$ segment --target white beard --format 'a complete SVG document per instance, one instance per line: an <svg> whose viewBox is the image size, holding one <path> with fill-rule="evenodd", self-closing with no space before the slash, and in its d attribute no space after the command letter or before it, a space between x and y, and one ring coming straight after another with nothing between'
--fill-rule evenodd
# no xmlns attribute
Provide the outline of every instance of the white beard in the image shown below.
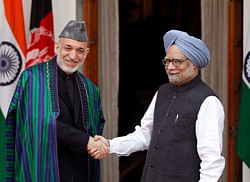
<svg viewBox="0 0 250 182"><path fill-rule="evenodd" d="M189 67L181 74L182 73L175 71L170 72L173 73L180 73L175 75L170 75L169 72L171 71L167 71L167 73L169 80L171 83L179 85L179 84L181 85L191 80L188 79L191 78L195 73L194 69L191 66Z"/></svg>
<svg viewBox="0 0 250 182"><path fill-rule="evenodd" d="M83 62L75 67L75 68L68 67L64 64L64 60L59 56L57 58L57 63L58 65L61 69L62 70L67 73L73 73L78 70L78 69L83 63ZM70 58L65 58L65 60L67 60ZM79 60L74 60L77 62L79 62Z"/></svg>

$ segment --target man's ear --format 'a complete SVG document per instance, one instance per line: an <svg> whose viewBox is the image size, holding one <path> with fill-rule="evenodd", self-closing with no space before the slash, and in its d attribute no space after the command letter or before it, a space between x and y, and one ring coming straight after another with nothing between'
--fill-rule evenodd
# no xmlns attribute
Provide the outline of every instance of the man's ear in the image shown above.
<svg viewBox="0 0 250 182"><path fill-rule="evenodd" d="M59 43L57 42L55 42L54 47L54 52L57 56L58 54Z"/></svg>

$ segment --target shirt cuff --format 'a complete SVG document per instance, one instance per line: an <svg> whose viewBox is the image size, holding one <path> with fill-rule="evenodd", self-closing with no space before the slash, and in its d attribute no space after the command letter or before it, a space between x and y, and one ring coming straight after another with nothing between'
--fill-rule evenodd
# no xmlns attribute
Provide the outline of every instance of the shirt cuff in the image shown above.
<svg viewBox="0 0 250 182"><path fill-rule="evenodd" d="M110 148L110 154L114 153L117 154L119 149L119 142L113 140L109 140Z"/></svg>

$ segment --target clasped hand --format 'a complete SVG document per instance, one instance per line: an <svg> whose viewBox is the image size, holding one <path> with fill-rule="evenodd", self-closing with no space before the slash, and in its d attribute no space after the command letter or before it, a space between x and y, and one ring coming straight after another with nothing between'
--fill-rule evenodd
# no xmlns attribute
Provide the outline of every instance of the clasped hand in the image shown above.
<svg viewBox="0 0 250 182"><path fill-rule="evenodd" d="M96 135L95 137L91 137L90 135L89 141L87 146L87 150L89 154L90 155L95 159L102 159L107 156L108 156L110 151L109 148L109 141L103 137L101 136Z"/></svg>

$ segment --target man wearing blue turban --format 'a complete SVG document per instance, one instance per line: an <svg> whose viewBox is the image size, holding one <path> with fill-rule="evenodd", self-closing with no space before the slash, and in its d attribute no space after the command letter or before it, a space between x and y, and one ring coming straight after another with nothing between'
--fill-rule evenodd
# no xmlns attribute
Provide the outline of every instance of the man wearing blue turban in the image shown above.
<svg viewBox="0 0 250 182"><path fill-rule="evenodd" d="M224 158L221 154L222 150L222 136L224 124L224 109L219 99L215 94L212 89L203 82L200 77L199 70L207 65L210 60L210 53L203 41L184 32L175 30L170 30L163 37L166 54L165 58L162 60L170 82L161 86L155 95L147 111L141 121L141 126L136 126L135 131L123 137L119 137L109 140L110 149L110 153L114 153L120 156L128 155L135 151L144 150L148 150L145 164L141 180L143 182L217 182L222 174L225 164ZM95 136L96 140L101 140L108 144L107 140L100 136ZM98 158L100 154L96 151L89 151L93 156Z"/></svg>

